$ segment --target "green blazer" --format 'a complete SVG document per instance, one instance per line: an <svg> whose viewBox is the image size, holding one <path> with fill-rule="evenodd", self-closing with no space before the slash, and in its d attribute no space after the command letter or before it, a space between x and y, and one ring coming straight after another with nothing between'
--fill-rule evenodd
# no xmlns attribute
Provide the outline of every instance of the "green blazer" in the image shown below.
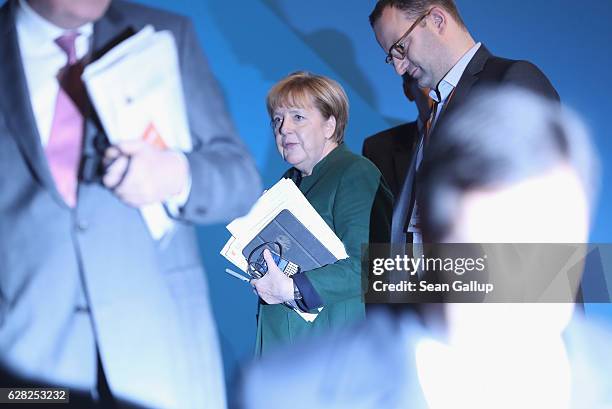
<svg viewBox="0 0 612 409"><path fill-rule="evenodd" d="M331 264L304 273L320 297L323 302L323 309L313 323L307 322L291 309L283 305L270 305L259 303L256 354L263 354L282 344L289 344L305 337L320 334L365 318L365 310L361 280L361 257L362 245L369 243L371 233L370 229L371 217L377 231L388 231L392 206L392 197L377 168L368 160L349 151L343 143L320 161L314 168L311 175L302 178L299 188L310 203L343 243L349 257ZM283 176L286 177L297 170L292 168Z"/></svg>

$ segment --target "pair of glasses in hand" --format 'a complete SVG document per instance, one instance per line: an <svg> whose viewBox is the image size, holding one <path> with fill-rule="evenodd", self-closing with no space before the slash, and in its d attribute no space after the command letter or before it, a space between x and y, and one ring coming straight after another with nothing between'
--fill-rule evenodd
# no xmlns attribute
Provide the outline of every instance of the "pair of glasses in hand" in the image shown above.
<svg viewBox="0 0 612 409"><path fill-rule="evenodd" d="M247 273L252 277L257 279L262 277L268 272L268 267L263 255L265 249L269 250L275 263L283 273L289 276L297 273L301 270L298 265L283 258L282 257L282 246L277 242L267 242L258 246L251 251L247 260L248 262L248 266Z"/></svg>

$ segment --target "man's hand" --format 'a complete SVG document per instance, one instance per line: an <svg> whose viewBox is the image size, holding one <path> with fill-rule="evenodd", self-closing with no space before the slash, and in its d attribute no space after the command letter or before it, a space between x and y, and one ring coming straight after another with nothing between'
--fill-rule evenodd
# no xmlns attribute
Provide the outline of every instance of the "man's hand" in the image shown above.
<svg viewBox="0 0 612 409"><path fill-rule="evenodd" d="M114 161L104 176L103 183L107 188L114 188L120 180L128 165L128 160L126 156L130 156L131 160L124 179L113 191L121 200L130 205L136 207L164 201L178 194L186 188L189 180L189 165L184 155L178 152L166 149L161 149L141 140L123 142L108 148L105 153L105 162Z"/></svg>
<svg viewBox="0 0 612 409"><path fill-rule="evenodd" d="M264 252L264 259L268 267L268 272L260 279L251 280L251 283L259 296L263 300L268 304L279 304L284 302L294 300L294 295L293 280L284 274L275 263L270 252L267 248Z"/></svg>

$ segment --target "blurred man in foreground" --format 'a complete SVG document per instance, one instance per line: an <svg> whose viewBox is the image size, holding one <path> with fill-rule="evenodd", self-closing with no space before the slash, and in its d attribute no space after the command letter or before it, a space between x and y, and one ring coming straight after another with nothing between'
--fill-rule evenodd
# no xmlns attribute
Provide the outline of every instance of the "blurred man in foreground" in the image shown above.
<svg viewBox="0 0 612 409"><path fill-rule="evenodd" d="M425 239L432 243L587 243L598 182L598 162L584 125L573 113L545 99L518 88L506 87L493 91L483 92L451 116L440 132L438 140L432 140L422 167L423 188L421 198ZM584 345L568 344L567 339L576 336L575 330L567 329L574 309L571 301L534 303L526 294L542 277L524 277L524 287L514 287L513 303L448 303L444 307L445 341L423 341L416 350L419 380L430 407L549 407L564 408L601 406L603 396L592 392L603 385L596 368L612 368L609 360L599 358L586 364L592 369L587 381L574 375L585 369L582 356ZM519 265L523 269L544 274L545 252ZM499 273L508 276L521 277L522 272L509 269L513 262L502 263ZM550 248L551 244L529 244L537 250ZM595 348L587 348L596 355L604 352ZM489 281L496 272L489 270ZM489 245L494 249L504 245Z"/></svg>
<svg viewBox="0 0 612 409"><path fill-rule="evenodd" d="M176 408L225 408L224 382L219 347L193 223L213 223L245 214L260 192L260 182L252 160L237 136L226 111L220 91L202 53L191 23L184 17L124 1L96 0L9 0L0 8L0 84L4 94L0 102L0 301L0 365L13 376L40 385L63 386L89 394L107 408L116 399L153 407ZM93 142L104 140L104 132L88 99L80 75L84 66L147 24L172 33L176 42L192 148L190 153L154 146L140 139L106 148ZM152 203L164 205L174 227L157 241L149 232L138 208ZM84 157L93 150L106 168L86 177ZM108 87L109 95L119 90Z"/></svg>

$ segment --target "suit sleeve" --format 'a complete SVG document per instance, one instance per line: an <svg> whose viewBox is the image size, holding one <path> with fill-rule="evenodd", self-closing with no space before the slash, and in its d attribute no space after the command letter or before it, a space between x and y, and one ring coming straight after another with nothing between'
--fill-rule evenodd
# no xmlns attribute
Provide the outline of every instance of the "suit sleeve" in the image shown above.
<svg viewBox="0 0 612 409"><path fill-rule="evenodd" d="M222 94L198 43L195 31L190 21L185 20L180 36L177 40L183 85L189 123L194 149L186 155L190 167L191 187L188 199L175 217L180 220L196 223L212 223L228 220L242 215L248 211L261 192L261 181L253 160L242 142L237 135L225 106Z"/></svg>
<svg viewBox="0 0 612 409"><path fill-rule="evenodd" d="M343 243L349 257L329 265L308 271L304 274L322 301L322 305L327 305L339 302L362 295L361 276L361 255L362 245L369 243L370 220L375 197L380 188L381 180L380 174L368 161L358 161L353 164L344 172L335 195L332 214L335 233Z"/></svg>
<svg viewBox="0 0 612 409"><path fill-rule="evenodd" d="M539 68L530 62L524 61L517 61L509 67L504 76L503 81L505 83L509 83L524 87L540 95L555 101L559 101L560 99L557 92L549 80Z"/></svg>

